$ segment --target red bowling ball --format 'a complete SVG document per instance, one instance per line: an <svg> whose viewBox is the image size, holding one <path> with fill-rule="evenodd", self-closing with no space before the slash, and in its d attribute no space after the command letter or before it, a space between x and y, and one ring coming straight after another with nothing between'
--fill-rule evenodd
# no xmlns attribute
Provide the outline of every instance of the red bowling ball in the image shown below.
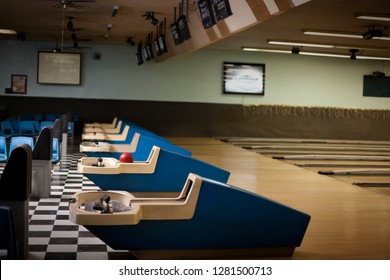
<svg viewBox="0 0 390 280"><path fill-rule="evenodd" d="M125 152L121 154L120 159L119 157L120 162L125 163L132 163L133 161L133 157L131 153Z"/></svg>

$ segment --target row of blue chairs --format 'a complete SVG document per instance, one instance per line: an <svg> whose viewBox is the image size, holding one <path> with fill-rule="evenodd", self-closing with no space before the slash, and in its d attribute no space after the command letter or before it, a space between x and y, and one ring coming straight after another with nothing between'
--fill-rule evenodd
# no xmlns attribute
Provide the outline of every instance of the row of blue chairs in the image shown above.
<svg viewBox="0 0 390 280"><path fill-rule="evenodd" d="M41 121L43 122L35 121L22 121L14 119L10 120L5 120L0 122L2 136L9 138L15 136L21 135L28 136L34 136L38 135L41 129L46 126L52 127L54 123L54 121Z"/></svg>
<svg viewBox="0 0 390 280"><path fill-rule="evenodd" d="M6 162L7 160L9 155L10 155L14 148L22 144L26 144L30 146L33 151L34 148L34 139L33 137L23 136L16 136L11 138L9 147L9 151L7 154L7 144L6 140L4 136L0 136L0 162ZM60 146L58 138L53 138L53 152L52 163L55 163L59 162L60 158Z"/></svg>
<svg viewBox="0 0 390 280"><path fill-rule="evenodd" d="M42 129L42 128L47 126L49 127L53 127L54 121L40 121L42 122L34 121L22 121L13 119L11 120L4 120L0 122L0 136L4 136L6 138L10 138L14 136L37 136ZM72 138L73 134L72 123L68 121L68 136Z"/></svg>
<svg viewBox="0 0 390 280"><path fill-rule="evenodd" d="M42 121L55 121L55 119L59 118L63 115L59 114L48 114L44 115L39 113L35 113L33 114L26 114L18 116L18 119L25 121L28 120L32 120L41 122Z"/></svg>

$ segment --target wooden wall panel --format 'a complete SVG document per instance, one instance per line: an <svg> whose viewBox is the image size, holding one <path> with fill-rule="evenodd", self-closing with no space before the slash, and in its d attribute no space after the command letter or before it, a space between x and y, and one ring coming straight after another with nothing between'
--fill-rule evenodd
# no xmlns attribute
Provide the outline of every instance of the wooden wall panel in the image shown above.
<svg viewBox="0 0 390 280"><path fill-rule="evenodd" d="M110 122L115 116L132 121L157 133L164 136L193 136L202 137L225 136L260 137L317 138L336 139L381 140L390 140L390 110L374 110L320 107L283 106L275 105L248 105L204 103L144 101L109 100L91 99L12 97L5 96L0 98L0 103L6 109L2 114L2 118L20 115L38 113L61 113L72 112L78 115L81 123L88 122Z"/></svg>

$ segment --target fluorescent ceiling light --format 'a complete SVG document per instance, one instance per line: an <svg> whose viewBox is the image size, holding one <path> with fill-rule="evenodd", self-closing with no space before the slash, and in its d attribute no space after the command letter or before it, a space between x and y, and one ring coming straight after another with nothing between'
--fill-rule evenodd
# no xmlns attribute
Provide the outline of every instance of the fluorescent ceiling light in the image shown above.
<svg viewBox="0 0 390 280"><path fill-rule="evenodd" d="M351 54L339 54L329 53L311 52L301 51L300 50L299 55L318 56L324 57L343 58L351 58ZM267 52L276 53L282 53L291 54L292 52L288 50L284 50L268 49L264 48L248 47L242 47L242 50L247 51ZM361 56L357 55L355 59L368 60L390 60L390 57L381 57L365 56Z"/></svg>
<svg viewBox="0 0 390 280"><path fill-rule="evenodd" d="M298 46L311 47L328 48L332 48L335 46L327 44L312 43L298 42L280 41L273 40L269 40L268 43L271 44L281 45Z"/></svg>
<svg viewBox="0 0 390 280"><path fill-rule="evenodd" d="M341 32L331 31L326 31L308 30L304 30L302 34L309 35L325 36L336 37L351 38L355 38L362 39L364 35L360 34L350 34Z"/></svg>
<svg viewBox="0 0 390 280"><path fill-rule="evenodd" d="M247 51L261 52L265 52L282 53L291 53L291 51L285 50L268 49L257 48L249 47L242 47L242 50Z"/></svg>
<svg viewBox="0 0 390 280"><path fill-rule="evenodd" d="M14 30L10 29L0 29L0 34L16 34L18 33Z"/></svg>
<svg viewBox="0 0 390 280"><path fill-rule="evenodd" d="M356 18L361 19L368 20L385 21L390 21L390 14L360 14L356 16Z"/></svg>
<svg viewBox="0 0 390 280"><path fill-rule="evenodd" d="M351 38L362 39L364 38L363 34L352 33L348 33L335 31L329 31L323 30L325 31L317 30L304 30L302 34L309 35L323 36L336 37ZM370 39L383 40L390 40L390 37L383 36L379 37L375 37L375 36Z"/></svg>
<svg viewBox="0 0 390 280"><path fill-rule="evenodd" d="M376 40L390 40L390 37L386 37L382 36L384 37L374 37L371 39Z"/></svg>
<svg viewBox="0 0 390 280"><path fill-rule="evenodd" d="M302 50L299 54L303 55L314 56L328 57L345 58L350 58L350 55L335 54L325 53L308 52L303 52Z"/></svg>
<svg viewBox="0 0 390 280"><path fill-rule="evenodd" d="M362 56L358 56L357 54L356 59L374 60L390 60L390 58L386 57L378 57Z"/></svg>

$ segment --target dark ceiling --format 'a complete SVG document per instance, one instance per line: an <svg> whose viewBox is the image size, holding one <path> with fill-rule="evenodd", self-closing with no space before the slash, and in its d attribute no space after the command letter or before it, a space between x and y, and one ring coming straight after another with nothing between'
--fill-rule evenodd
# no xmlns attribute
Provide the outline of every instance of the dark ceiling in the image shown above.
<svg viewBox="0 0 390 280"><path fill-rule="evenodd" d="M52 41L58 44L72 44L72 32L76 35L79 44L126 44L127 37L133 37L135 41L144 40L151 31L155 32L156 28L143 16L147 12L154 12L155 17L160 20L167 18L167 24L172 24L174 7L178 7L180 0L73 0L1 0L0 5L0 28L10 28L23 33L25 40L39 40ZM240 50L242 46L290 50L293 46L278 46L268 44L268 40L282 40L331 44L335 47L326 51L333 53L347 54L351 49L355 49L362 55L390 57L390 41L386 40L305 35L301 31L309 29L334 31L355 34L363 34L371 28L381 30L383 39L390 36L387 26L390 21L363 20L355 18L357 13L377 13L390 15L390 0L312 0L275 17L256 25L251 28L217 42L206 47L214 49ZM189 13L198 12L197 1L189 1ZM300 47L298 42L297 47L304 51L318 51L318 48ZM0 39L17 39L17 35L0 35ZM70 31L66 28L70 17L74 28ZM113 6L119 6L116 17L112 17ZM111 31L107 30L108 25L112 26ZM301 0L290 1L295 2L306 2ZM244 0L229 0L233 1L246 1Z"/></svg>

